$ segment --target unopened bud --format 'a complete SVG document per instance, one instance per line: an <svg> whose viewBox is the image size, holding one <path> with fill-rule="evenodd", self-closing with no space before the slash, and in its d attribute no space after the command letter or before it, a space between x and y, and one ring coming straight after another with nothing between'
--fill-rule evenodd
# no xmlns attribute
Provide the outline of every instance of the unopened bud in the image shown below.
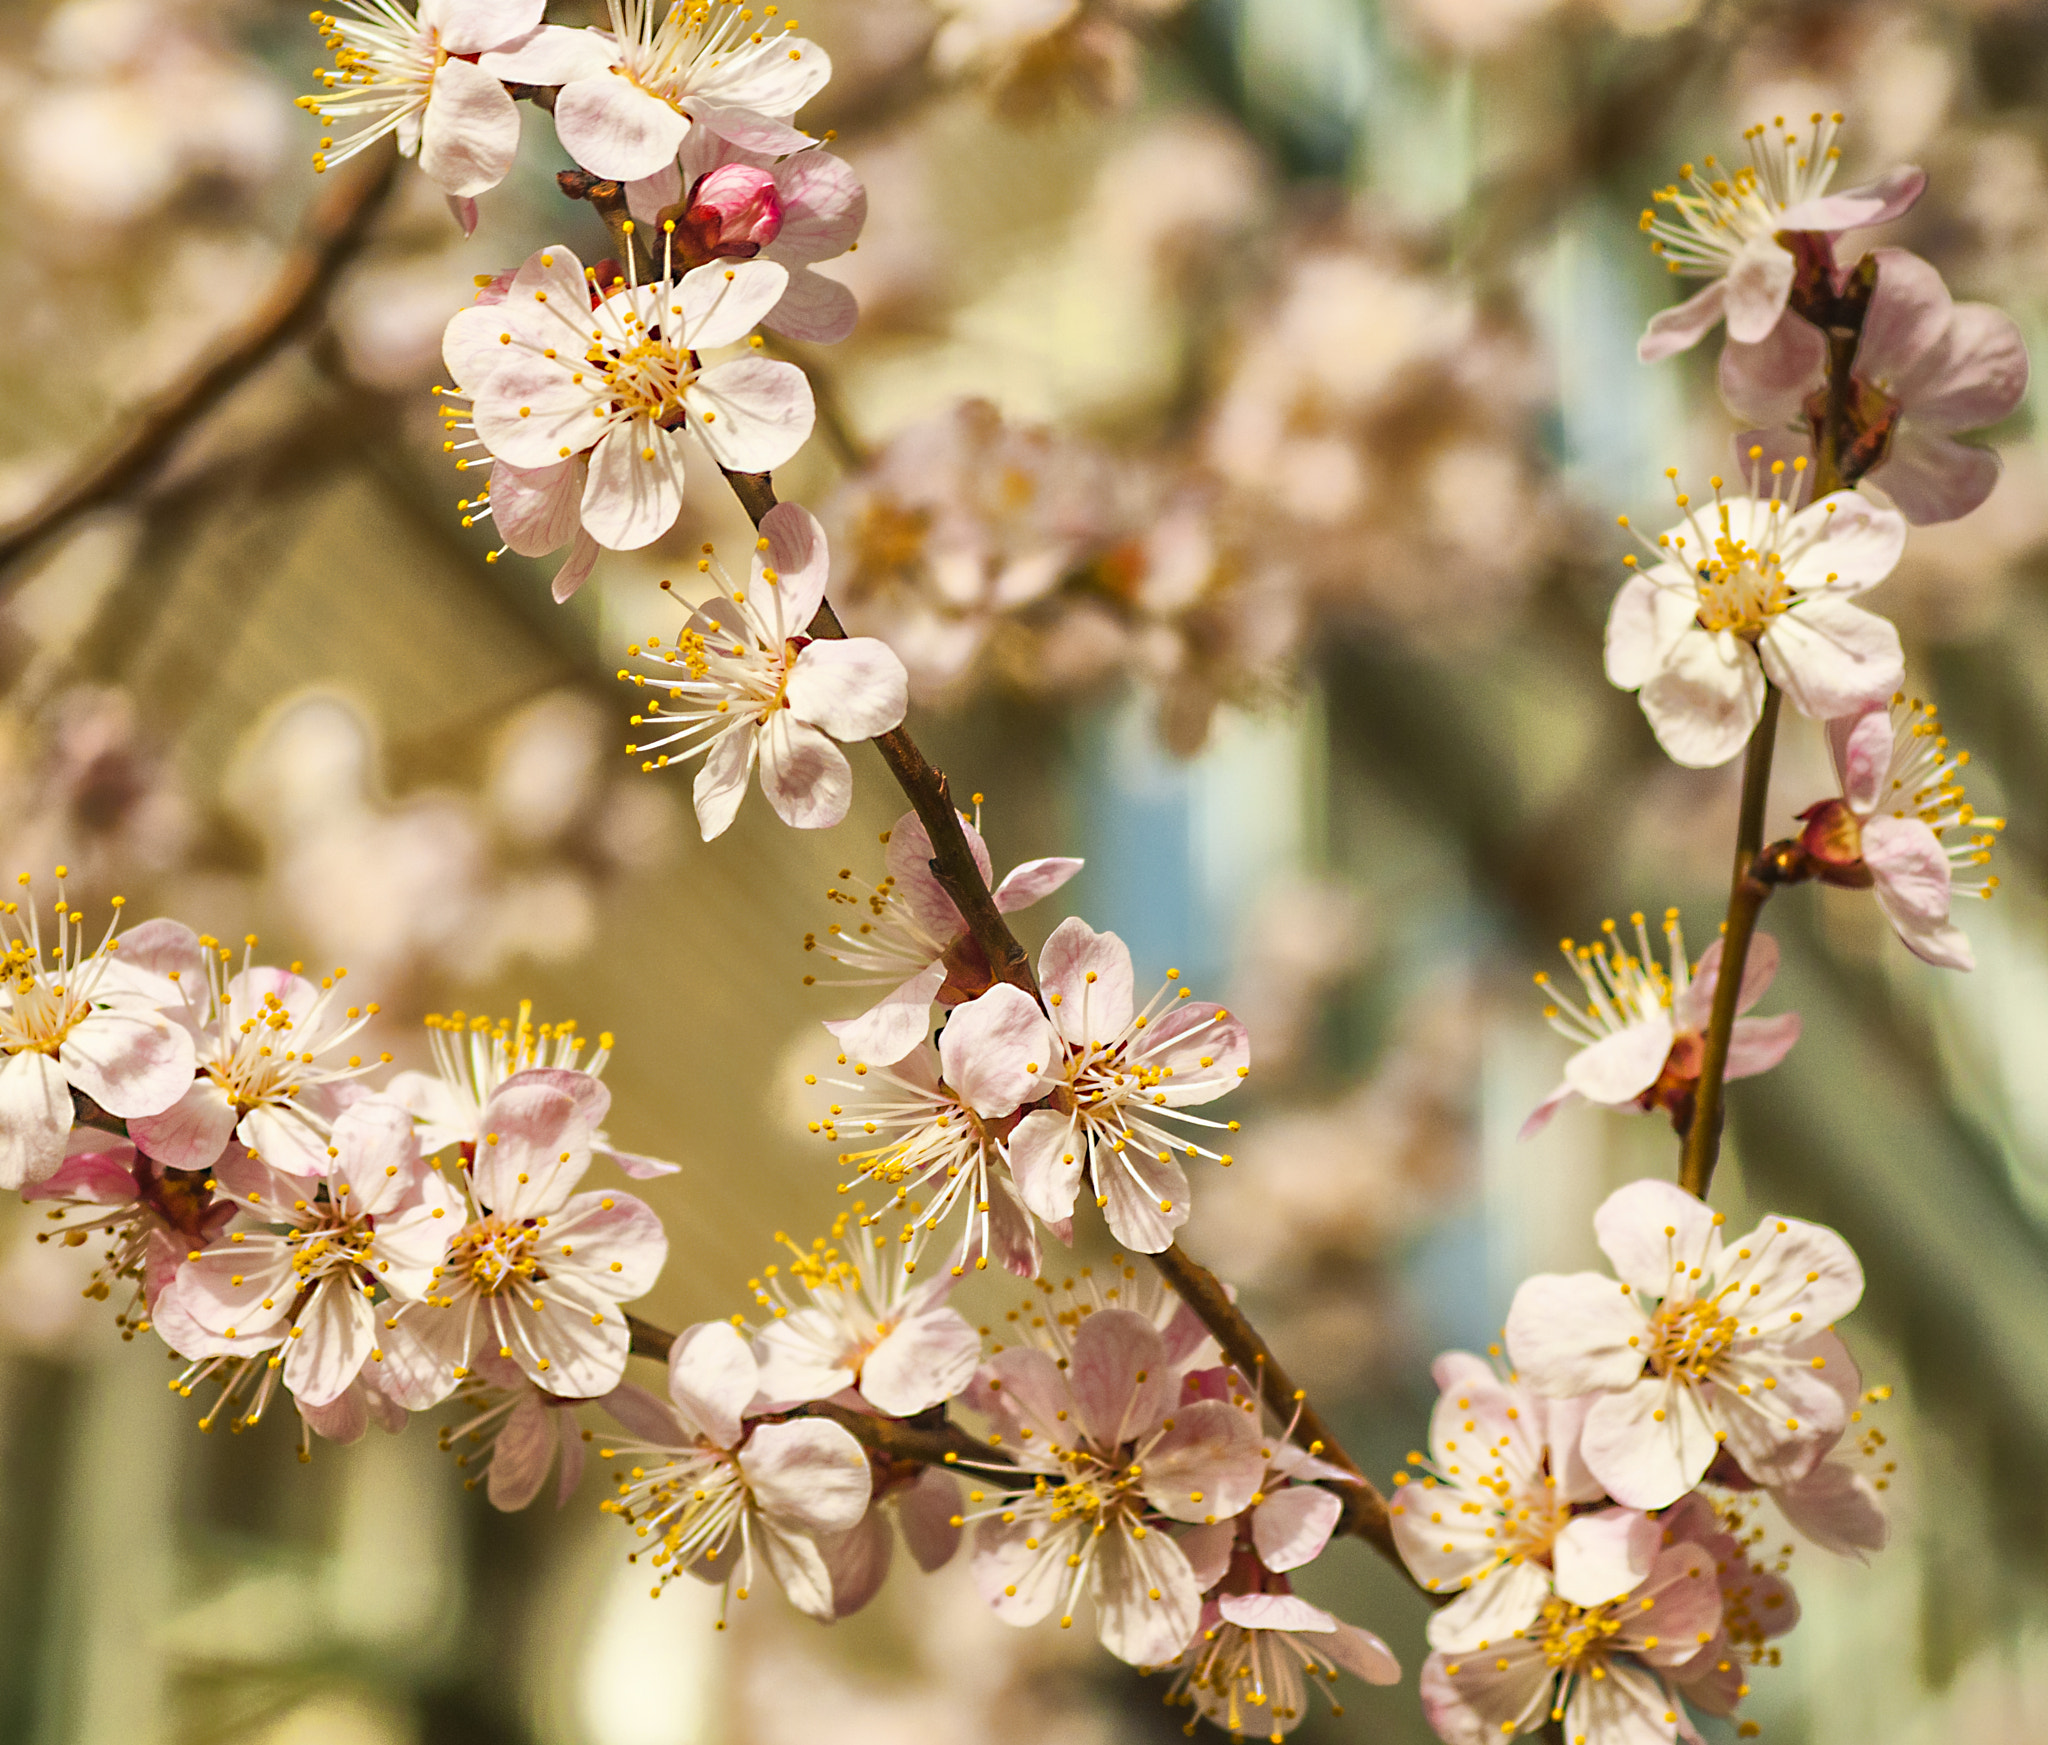
<svg viewBox="0 0 2048 1745"><path fill-rule="evenodd" d="M1836 798L1814 804L1799 815L1804 826L1797 842L1812 865L1814 875L1829 883L1863 887L1869 885L1872 878L1864 865L1860 821L1844 800Z"/></svg>
<svg viewBox="0 0 2048 1745"><path fill-rule="evenodd" d="M671 208L662 217L673 217L675 247L684 264L693 267L715 259L751 259L777 238L783 225L783 210L772 176L766 171L744 164L727 164L700 176L679 210Z"/></svg>

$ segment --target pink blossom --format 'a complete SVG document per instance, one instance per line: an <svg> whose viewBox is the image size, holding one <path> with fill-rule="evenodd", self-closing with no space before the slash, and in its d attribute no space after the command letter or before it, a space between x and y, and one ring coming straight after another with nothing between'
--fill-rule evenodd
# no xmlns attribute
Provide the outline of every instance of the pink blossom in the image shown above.
<svg viewBox="0 0 2048 1745"><path fill-rule="evenodd" d="M1954 434L1997 423L2016 409L2026 390L2030 366L2018 326L2008 315L1986 304L1954 302L1935 267L1906 250L1886 248L1873 251L1878 271L1851 368L1859 393L1850 409L1859 454L1876 453L1863 474L1915 525L1957 519L1983 504L1998 480L2001 462L1994 451L1956 442ZM1819 329L1789 311L1754 344L1729 343L1721 357L1722 394L1737 415L1768 427L1795 426L1802 434L1788 452L1811 454L1810 411L1825 382L1828 346Z"/></svg>
<svg viewBox="0 0 2048 1745"><path fill-rule="evenodd" d="M799 1403L839 1396L851 1389L861 1403L886 1416L909 1417L944 1403L967 1389L981 1360L980 1334L946 1301L955 1279L944 1274L913 1286L904 1266L878 1251L873 1225L858 1203L835 1223L831 1240L819 1238L807 1250L783 1239L793 1259L754 1281L756 1300L770 1317L754 1341L759 1393L771 1403Z"/></svg>
<svg viewBox="0 0 2048 1745"><path fill-rule="evenodd" d="M943 1467L924 1466L906 1473L901 1465L873 1456L873 1504L856 1525L841 1533L816 1536L830 1576L835 1618L844 1618L858 1612L882 1589L893 1561L894 1540L899 1532L918 1567L928 1574L948 1564L962 1541L960 1482Z"/></svg>
<svg viewBox="0 0 2048 1745"><path fill-rule="evenodd" d="M447 1232L459 1220L460 1195L422 1162L410 1119L398 1106L372 1097L355 1104L334 1122L329 1168L321 1181L288 1173L250 1157L222 1158L217 1173L220 1194L240 1210L223 1241L186 1258L165 1295L204 1332L232 1342L260 1338L283 1350L283 1384L307 1407L328 1406L346 1391L367 1364L381 1363L373 1291L400 1303L418 1300L430 1287Z"/></svg>
<svg viewBox="0 0 2048 1745"><path fill-rule="evenodd" d="M933 1000L949 1005L986 985L991 972L954 903L932 871L933 847L918 814L907 812L884 834L886 875L880 886L852 885L850 870L826 893L831 900L865 912L860 920L829 925L824 936L806 935L805 946L858 973L836 978L809 977L806 982L834 986L889 984L892 990L860 1017L825 1023L852 1059L868 1064L897 1062L927 1036ZM962 816L961 825L974 861L1000 912L1015 913L1059 889L1083 868L1079 858L1049 857L1021 863L995 884L987 848L975 823Z"/></svg>
<svg viewBox="0 0 2048 1745"><path fill-rule="evenodd" d="M677 207L678 247L689 266L746 248L737 258L761 258L783 266L790 276L781 297L761 321L768 330L809 343L835 343L851 334L859 312L852 292L841 282L811 270L817 262L841 256L858 241L867 213L867 193L849 164L815 146L781 158L742 149L704 130L694 130L682 146L679 161L627 186L628 204L636 219L654 225ZM771 200L774 216L772 230L755 218L728 241L728 218L697 215L703 206L722 213L734 194L753 188L753 209L764 218ZM750 203L735 202L744 214Z"/></svg>
<svg viewBox="0 0 2048 1745"><path fill-rule="evenodd" d="M1065 1370L1045 1351L1024 1345L1000 1351L990 1361L980 1395L1004 1429L1004 1442L1027 1472L1058 1475L1054 1482L993 1497L969 1513L978 1523L972 1566L978 1588L1004 1622L1027 1626L1057 1611L1069 1623L1086 1593L1094 1600L1099 1638L1111 1653L1135 1665L1161 1665L1188 1646L1200 1618L1200 1591L1188 1557L1158 1521L1216 1522L1249 1507L1265 1470L1263 1439L1253 1416L1219 1399L1179 1405L1179 1377L1158 1330L1139 1312L1101 1309L1081 1323Z"/></svg>
<svg viewBox="0 0 2048 1745"><path fill-rule="evenodd" d="M606 1405L634 1434L600 1453L631 1463L616 1479L617 1495L603 1505L653 1541L651 1560L658 1570L656 1592L683 1570L747 1599L755 1579L754 1559L758 1551L797 1609L826 1622L834 1617L833 1583L820 1540L854 1530L871 1503L869 1458L846 1428L815 1417L758 1423L744 1416L757 1394L758 1368L743 1336L726 1322L688 1327L670 1349L668 1403L621 1389Z"/></svg>
<svg viewBox="0 0 2048 1745"><path fill-rule="evenodd" d="M470 1374L479 1352L496 1352L546 1392L580 1399L609 1392L623 1375L630 1340L621 1305L651 1288L667 1256L667 1237L653 1211L631 1195L574 1191L592 1161L589 1117L573 1098L549 1084L507 1082L486 1103L468 1185L474 1213L465 1224L455 1218L422 1298L380 1318L384 1389L409 1409L421 1409L445 1397Z"/></svg>
<svg viewBox="0 0 2048 1745"><path fill-rule="evenodd" d="M580 528L600 545L621 551L646 546L670 529L681 509L686 444L692 435L719 465L741 472L764 472L787 462L809 435L814 415L809 383L792 364L753 356L705 367L699 353L743 342L787 288L786 269L764 260L717 263L684 272L665 262L662 278L644 285L618 282L600 296L571 250L551 244L522 265L502 301L474 304L456 314L444 335L443 358L458 386L443 416L463 429L458 401L466 399L476 439L492 458L518 470L506 478L522 495L514 530L536 552L557 547L572 489Z"/></svg>
<svg viewBox="0 0 2048 1745"><path fill-rule="evenodd" d="M530 1506L559 1462L557 1506L566 1505L581 1479L589 1433L575 1415L579 1401L563 1399L534 1385L514 1363L484 1352L451 1399L467 1415L439 1430L439 1445L444 1452L454 1451L458 1468L482 1473L464 1478L466 1489L482 1484L493 1507L512 1513Z"/></svg>
<svg viewBox="0 0 2048 1745"><path fill-rule="evenodd" d="M514 161L521 128L517 106L498 75L478 62L492 52L516 47L537 35L545 0L419 0L415 15L393 0L343 0L343 13L313 14L336 64L334 72L321 74L325 91L297 101L325 126L360 123L344 141L324 137L314 165L320 171L345 161L387 134L395 134L402 154L418 157L423 171L454 201L466 202L501 183Z"/></svg>
<svg viewBox="0 0 2048 1745"><path fill-rule="evenodd" d="M1668 972L1656 961L1640 912L1632 917L1638 950L1632 955L1618 939L1610 951L1614 923L1603 923L1605 937L1588 946L1563 941L1563 953L1580 981L1584 1001L1561 1004L1546 972L1534 978L1547 997L1545 1017L1557 1032L1579 1046L1564 1068L1563 1080L1527 1118L1519 1135L1526 1139L1542 1129L1558 1109L1575 1097L1613 1108L1666 1109L1680 1127L1689 1124L1721 962L1722 942L1717 938L1695 967L1688 964L1676 909L1664 917L1670 964ZM1732 1032L1725 1078L1751 1077L1779 1064L1800 1036L1800 1020L1795 1013L1768 1018L1738 1017ZM1774 938L1761 932L1752 939L1737 1010L1745 1013L1768 991L1780 958Z"/></svg>
<svg viewBox="0 0 2048 1745"><path fill-rule="evenodd" d="M800 150L812 140L789 124L797 111L829 81L832 68L822 48L798 35L794 20L776 26L736 0L687 5L668 0L609 0L611 31L548 29L518 49L489 58L490 69L505 80L561 86L554 107L555 130L565 150L592 175L626 181L651 175L673 158L699 128L746 149L782 153Z"/></svg>
<svg viewBox="0 0 2048 1745"><path fill-rule="evenodd" d="M1638 692L1641 705L1665 753L1687 768L1714 768L1739 754L1760 719L1767 679L1805 715L1824 721L1891 694L1904 676L1898 631L1888 622L1849 604L1849 598L1881 582L1898 563L1906 528L1899 514L1845 490L1795 513L1774 479L1768 498L1756 478L1750 496L1722 500L1717 484L1711 511L1697 512L1684 492L1676 498L1684 519L1654 541L1641 540L1652 566L1628 580L1614 601L1606 628L1605 667L1611 684Z"/></svg>
<svg viewBox="0 0 2048 1745"><path fill-rule="evenodd" d="M1180 1658L1180 1671L1168 1700L1190 1703L1201 1717L1239 1738L1254 1730L1267 1739L1281 1739L1306 1719L1310 1679L1335 1679L1339 1667L1372 1684L1389 1685L1399 1682L1400 1665L1382 1639L1293 1594L1284 1576L1261 1575L1231 1580L1204 1604L1197 1636Z"/></svg>
<svg viewBox="0 0 2048 1745"><path fill-rule="evenodd" d="M192 1038L158 1009L177 1000L177 989L140 963L132 967L124 961L124 945L146 947L166 923L148 922L121 941L117 917L95 948L84 941L84 916L60 895L53 910L53 937L46 942L31 890L26 907L12 901L0 906L0 1180L0 1188L16 1188L51 1177L63 1164L74 1117L73 1093L82 1093L110 1114L131 1120L156 1114L175 1103L193 1079Z"/></svg>
<svg viewBox="0 0 2048 1745"><path fill-rule="evenodd" d="M1595 1216L1595 1234L1622 1282L1594 1273L1538 1275L1522 1283L1509 1312L1505 1340L1524 1386L1556 1400L1594 1393L1579 1440L1585 1465L1615 1500L1636 1508L1666 1507L1696 1485L1722 1446L1754 1482L1779 1485L1803 1477L1844 1429L1848 1414L1825 1370L1847 1359L1829 1330L1862 1296L1863 1274L1854 1254L1836 1232L1803 1221L1770 1216L1738 1244L1723 1243L1719 1216L1673 1184L1642 1179L1612 1193Z"/></svg>
<svg viewBox="0 0 2048 1745"><path fill-rule="evenodd" d="M852 770L835 742L875 737L898 726L907 708L907 676L888 645L871 638L812 638L807 631L824 599L829 563L823 529L802 506L784 502L764 516L745 589L705 562L722 591L695 609L671 649L650 638L645 653L655 672L620 674L653 695L631 722L664 734L628 747L649 771L705 753L692 789L701 835L710 841L728 829L759 765L762 791L780 818L796 828L827 828L843 820L852 800Z"/></svg>
<svg viewBox="0 0 2048 1745"><path fill-rule="evenodd" d="M1188 1136L1185 1128L1232 1131L1236 1125L1187 1112L1226 1094L1249 1072L1249 1042L1243 1024L1214 1003L1192 1001L1175 972L1142 1012L1135 1008L1131 955L1121 939L1072 917L1054 931L1040 955L1039 980L1062 1043L1053 1106L1028 1113L1009 1139L1011 1167L1022 1201L1040 1219L1057 1226L1071 1218L1084 1170L1116 1241L1138 1252L1162 1252L1189 1215L1188 1179L1173 1153L1232 1161Z"/></svg>
<svg viewBox="0 0 2048 1745"><path fill-rule="evenodd" d="M169 1106L130 1122L130 1134L147 1153L168 1167L192 1171L209 1170L233 1137L264 1162L293 1175L318 1176L328 1173L330 1123L361 1090L356 1081L374 1066L348 1047L380 1010L374 1001L361 1007L345 1004L342 969L316 983L294 971L253 964L254 936L245 941L240 972L229 976L230 948L174 923L162 923L146 946L148 963L176 986L184 1005L180 1017L193 1042L198 1071Z"/></svg>
<svg viewBox="0 0 2048 1745"><path fill-rule="evenodd" d="M1782 117L1745 134L1750 163L1728 171L1709 156L1698 170L1684 165L1680 181L1652 193L1655 203L1672 208L1670 219L1645 208L1640 227L1652 236L1652 249L1675 275L1710 279L1705 289L1653 318L1637 348L1642 362L1656 361L1687 349L1726 316L1730 340L1753 344L1769 333L1786 307L1796 273L1795 257L1776 237L1783 232L1811 232L1829 236L1894 220L1912 206L1925 186L1925 174L1913 167L1896 168L1872 184L1830 195L1825 192L1840 157L1834 142L1841 118L1814 113L1807 138L1786 130Z"/></svg>
<svg viewBox="0 0 2048 1745"><path fill-rule="evenodd" d="M1957 894L1989 898L2000 881L1979 870L1988 860L2005 820L1979 814L1968 804L1960 777L1969 754L1951 752L1933 705L1900 697L1828 723L1827 736L1842 795L1806 808L1800 845L1824 882L1871 890L1897 935L1918 957L1941 967L1973 969L1975 954L1949 914Z"/></svg>
<svg viewBox="0 0 2048 1745"><path fill-rule="evenodd" d="M1749 1692L1744 1666L1765 1661L1768 1642L1791 1631L1801 1615L1795 1593L1779 1573L1759 1567L1750 1557L1755 1538L1738 1539L1731 1527L1741 1525L1741 1516L1726 1521L1702 1492L1692 1492L1658 1518L1665 1544L1690 1543L1713 1559L1722 1607L1721 1627L1715 1638L1675 1672L1674 1680L1692 1706L1717 1716L1728 1716Z"/></svg>

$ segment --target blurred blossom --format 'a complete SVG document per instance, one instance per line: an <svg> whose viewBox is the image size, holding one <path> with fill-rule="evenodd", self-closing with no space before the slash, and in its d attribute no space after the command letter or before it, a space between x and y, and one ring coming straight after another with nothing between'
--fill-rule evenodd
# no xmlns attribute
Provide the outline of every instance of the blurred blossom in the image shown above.
<svg viewBox="0 0 2048 1745"><path fill-rule="evenodd" d="M1404 263L1397 248L1381 242L1343 239L1312 243L1296 254L1272 299L1241 331L1231 372L1209 416L1203 442L1209 463L1248 503L1267 513L1271 542L1298 563L1314 603L1339 613L1386 619L1435 634L1469 633L1518 601L1558 533L1549 488L1537 475L1530 447L1543 376L1520 321L1479 310L1468 290Z"/></svg>
<svg viewBox="0 0 2048 1745"><path fill-rule="evenodd" d="M1220 237L1245 228L1257 215L1266 187L1262 163L1242 133L1207 117L1175 115L1148 128L1108 157L1095 178L1088 221L1097 235L1092 253L1098 271L1108 275L1159 273L1197 263Z"/></svg>
<svg viewBox="0 0 2048 1745"><path fill-rule="evenodd" d="M119 223L146 214L195 178L216 177L253 186L261 183L285 155L295 117L263 71L228 46L219 30L223 6L193 0L71 0L49 15L36 54L38 77L13 103L8 145L16 170L31 194L63 214Z"/></svg>
<svg viewBox="0 0 2048 1745"><path fill-rule="evenodd" d="M1359 968L1374 931L1361 892L1333 879L1295 878L1269 888L1253 902L1238 943L1229 1004L1259 1042L1262 1083L1303 1065L1325 997Z"/></svg>
<svg viewBox="0 0 2048 1745"><path fill-rule="evenodd" d="M1178 10L1182 0L939 0L943 21L932 45L932 62L944 74L969 76L984 85L1001 111L1014 117L1037 117L1055 108L1062 98L1071 94L1100 107L1123 106L1136 97L1141 72L1138 30Z"/></svg>

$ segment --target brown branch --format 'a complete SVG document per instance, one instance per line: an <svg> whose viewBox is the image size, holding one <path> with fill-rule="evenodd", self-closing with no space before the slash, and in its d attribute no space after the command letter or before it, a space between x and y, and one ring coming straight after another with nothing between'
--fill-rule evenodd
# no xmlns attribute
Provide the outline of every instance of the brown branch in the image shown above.
<svg viewBox="0 0 2048 1745"><path fill-rule="evenodd" d="M259 307L176 382L132 411L126 430L35 510L0 532L0 570L4 570L90 510L114 502L147 482L179 439L267 361L316 323L341 272L358 255L393 185L398 158L394 150L383 150L359 169L336 180L310 208L297 243Z"/></svg>

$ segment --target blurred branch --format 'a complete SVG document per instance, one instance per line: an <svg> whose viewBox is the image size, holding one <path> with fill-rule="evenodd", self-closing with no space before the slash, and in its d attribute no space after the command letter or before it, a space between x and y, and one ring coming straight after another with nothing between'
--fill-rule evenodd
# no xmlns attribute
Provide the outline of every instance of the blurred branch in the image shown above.
<svg viewBox="0 0 2048 1745"><path fill-rule="evenodd" d="M115 501L145 484L179 439L282 348L317 321L342 270L359 254L394 184L398 157L387 149L335 182L312 206L295 246L259 307L176 383L132 411L127 431L86 464L38 509L0 532L0 571L9 567L90 510Z"/></svg>

